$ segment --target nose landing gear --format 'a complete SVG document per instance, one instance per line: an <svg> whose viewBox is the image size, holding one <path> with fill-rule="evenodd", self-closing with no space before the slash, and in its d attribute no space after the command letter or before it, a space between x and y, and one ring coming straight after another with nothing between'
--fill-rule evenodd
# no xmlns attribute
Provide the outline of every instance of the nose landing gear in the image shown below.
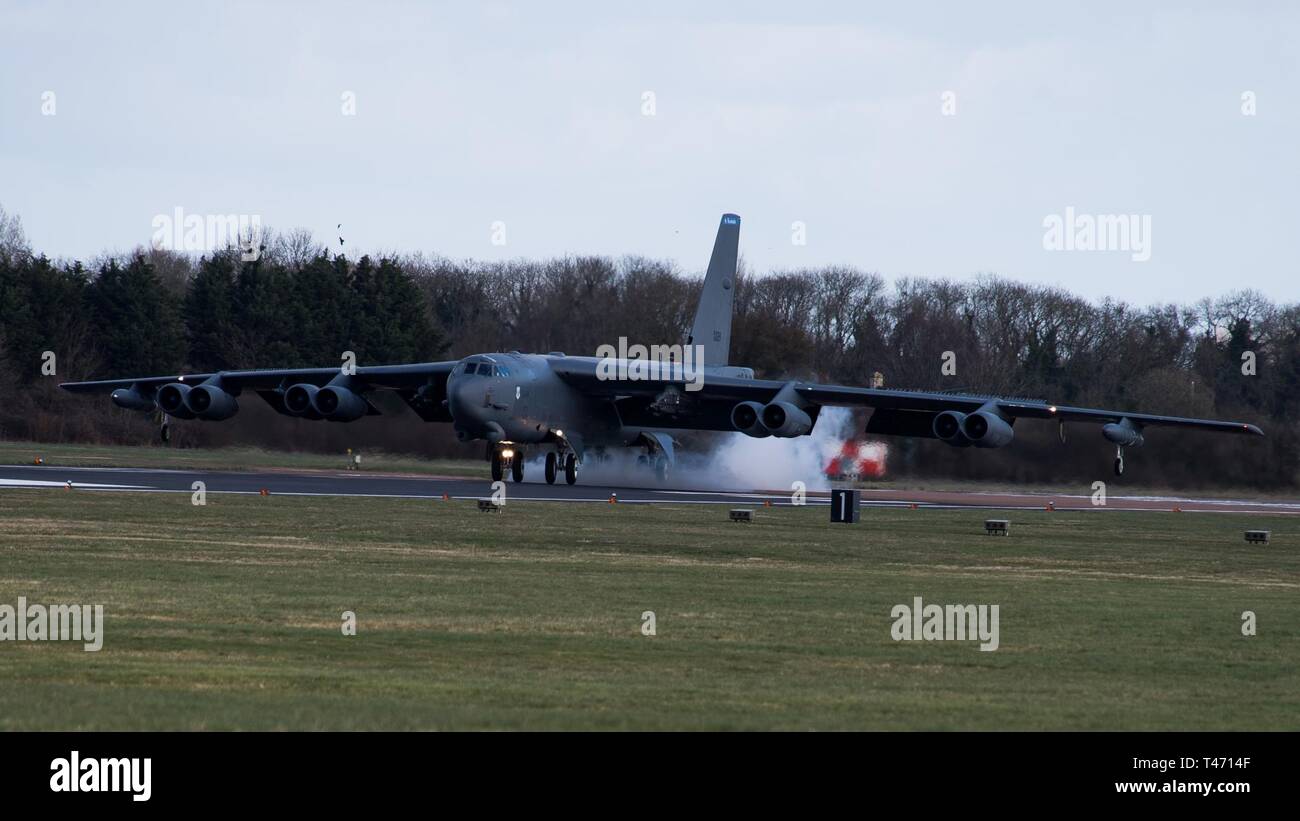
<svg viewBox="0 0 1300 821"><path fill-rule="evenodd" d="M517 483L523 481L524 475L524 455L522 449L516 446L498 446L491 449L489 456L492 481L496 482L504 479L507 467L510 471L512 480Z"/></svg>
<svg viewBox="0 0 1300 821"><path fill-rule="evenodd" d="M1124 472L1124 467L1123 446L1117 446L1116 457L1114 461L1114 472L1117 477L1122 476Z"/></svg>

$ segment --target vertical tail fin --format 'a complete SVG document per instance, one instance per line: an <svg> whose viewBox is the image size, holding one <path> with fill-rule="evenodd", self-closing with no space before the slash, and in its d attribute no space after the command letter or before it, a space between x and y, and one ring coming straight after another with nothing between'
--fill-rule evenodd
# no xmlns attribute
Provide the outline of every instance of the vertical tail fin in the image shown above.
<svg viewBox="0 0 1300 821"><path fill-rule="evenodd" d="M697 364L712 366L728 364L735 279L737 263L740 217L734 214L724 214L721 219L688 343L703 346L703 357Z"/></svg>

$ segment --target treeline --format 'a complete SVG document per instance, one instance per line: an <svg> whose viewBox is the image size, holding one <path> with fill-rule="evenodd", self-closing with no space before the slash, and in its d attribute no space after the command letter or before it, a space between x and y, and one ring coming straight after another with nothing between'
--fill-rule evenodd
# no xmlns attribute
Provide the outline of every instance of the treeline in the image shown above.
<svg viewBox="0 0 1300 821"><path fill-rule="evenodd" d="M569 257L544 261L480 262L390 254L352 259L333 254L304 231L268 236L257 261L243 261L237 250L192 256L149 249L85 262L54 261L28 247L17 219L0 212L0 391L0 436L12 439L140 442L152 436L150 421L109 405L54 390L59 381L219 369L335 365L351 350L361 365L456 358L474 352L509 350L587 354L621 336L646 344L682 341L692 317L701 279L662 261L643 258ZM1152 432L1149 447L1130 456L1133 475L1177 485L1201 482L1261 486L1295 486L1300 460L1296 415L1300 401L1300 305L1277 305L1251 290L1191 303L1180 293L1168 304L1141 308L1110 300L1095 304L1060 289L985 277L972 282L909 278L890 285L880 276L844 266L737 276L731 361L753 366L761 375L866 384L879 372L887 386L965 390L1049 399L1053 402L1238 419L1258 423L1270 434L1266 441L1181 432ZM381 406L394 413L344 426L279 418L251 396L231 423L178 425L178 445L244 442L295 448L381 447L433 455L478 455L478 448L459 445L442 426L421 424L398 404ZM930 441L893 442L892 472L1062 481L1104 474L1113 455L1094 428L1072 430L1062 453L1054 426L1026 424L1011 449L977 452Z"/></svg>

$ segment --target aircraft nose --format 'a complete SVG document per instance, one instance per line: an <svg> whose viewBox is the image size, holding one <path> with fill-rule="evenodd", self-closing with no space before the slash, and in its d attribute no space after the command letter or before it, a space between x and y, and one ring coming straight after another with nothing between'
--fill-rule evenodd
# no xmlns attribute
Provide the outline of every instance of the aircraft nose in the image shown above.
<svg viewBox="0 0 1300 821"><path fill-rule="evenodd" d="M475 423L478 419L477 411L481 410L482 402L481 390L476 392L473 385L465 380L459 380L456 384L452 385L448 393L448 408L457 425Z"/></svg>

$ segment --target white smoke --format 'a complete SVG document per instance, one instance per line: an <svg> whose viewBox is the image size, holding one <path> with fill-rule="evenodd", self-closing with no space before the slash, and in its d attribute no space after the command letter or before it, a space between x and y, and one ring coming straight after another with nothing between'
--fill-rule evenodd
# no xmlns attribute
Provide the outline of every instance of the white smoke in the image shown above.
<svg viewBox="0 0 1300 821"><path fill-rule="evenodd" d="M665 482L658 481L651 464L638 461L641 451L629 448L611 448L603 461L589 452L579 471L579 484L694 490L740 491L751 490L790 490L794 482L802 482L807 490L825 490L831 486L824 472L827 464L839 453L844 440L853 436L853 417L850 409L826 407L821 410L812 435L793 438L754 438L738 432L720 434L720 445L705 454L677 450L675 463ZM544 482L544 456L537 455L527 461L525 471L527 482ZM556 482L564 483L562 474Z"/></svg>
<svg viewBox="0 0 1300 821"><path fill-rule="evenodd" d="M759 439L739 433L729 434L723 444L707 457L704 470L726 489L757 489L790 490L794 481L803 482L807 490L824 490L831 486L824 472L828 462L840 451L844 439L852 436L853 415L847 408L827 407L821 410L812 434L808 436L786 439L771 437Z"/></svg>

